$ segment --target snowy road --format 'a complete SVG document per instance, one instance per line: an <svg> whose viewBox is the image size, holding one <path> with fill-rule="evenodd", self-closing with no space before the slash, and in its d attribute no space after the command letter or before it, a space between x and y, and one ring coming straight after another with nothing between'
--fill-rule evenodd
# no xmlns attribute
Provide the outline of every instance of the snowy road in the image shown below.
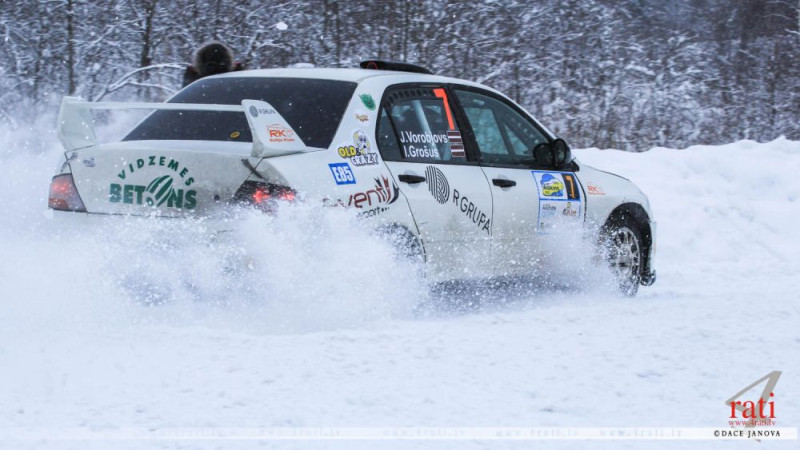
<svg viewBox="0 0 800 450"><path fill-rule="evenodd" d="M561 448L798 448L795 442L496 442L476 441L414 442L371 442L142 441L11 440L10 430L74 430L161 429L173 427L549 427L726 427L730 410L723 401L773 369L784 372L775 389L776 422L781 427L800 427L800 238L800 143L779 140L768 144L742 142L720 147L694 147L682 151L657 149L641 154L593 150L576 151L580 161L629 177L649 195L658 223L658 283L628 300L591 286L567 291L513 284L464 295L478 305L451 310L441 307L413 308L413 300L428 295L412 268L387 265L389 248L356 231L346 217L297 213L318 232L310 238L285 223L273 224L274 239L265 239L259 218L249 218L240 230L253 258L269 269L257 276L214 278L222 261L194 241L203 226L107 225L94 230L74 224L60 229L42 213L56 152L31 149L17 136L5 136L17 151L0 150L0 187L7 197L0 227L0 448L268 448L272 445L327 448L529 448L533 446ZM133 291L174 297L167 305L147 307L131 300ZM131 275L144 273L148 284L132 281Z"/></svg>

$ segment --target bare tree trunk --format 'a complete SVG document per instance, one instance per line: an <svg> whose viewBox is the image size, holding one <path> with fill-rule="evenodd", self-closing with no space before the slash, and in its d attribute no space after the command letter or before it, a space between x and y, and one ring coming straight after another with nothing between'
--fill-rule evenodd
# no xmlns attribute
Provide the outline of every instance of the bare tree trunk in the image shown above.
<svg viewBox="0 0 800 450"><path fill-rule="evenodd" d="M152 59L151 55L152 49L151 47L152 43L153 22L156 12L157 0L152 0L150 1L145 1L144 6L146 10L145 24L143 32L143 42L140 54L140 67L145 67L152 64Z"/></svg>
<svg viewBox="0 0 800 450"><path fill-rule="evenodd" d="M66 13L67 17L67 57L68 89L68 95L74 95L76 91L75 72L75 44L74 21L74 0L67 0L67 9Z"/></svg>
<svg viewBox="0 0 800 450"><path fill-rule="evenodd" d="M333 8L334 20L334 26L335 34L334 32L335 47L336 67L341 67L342 63L341 57L342 49L342 39L341 20L339 6L339 2L335 0L332 3Z"/></svg>
<svg viewBox="0 0 800 450"><path fill-rule="evenodd" d="M221 26L221 15L222 0L217 0L215 8L215 17L214 28L212 38L214 40L218 40L219 33Z"/></svg>

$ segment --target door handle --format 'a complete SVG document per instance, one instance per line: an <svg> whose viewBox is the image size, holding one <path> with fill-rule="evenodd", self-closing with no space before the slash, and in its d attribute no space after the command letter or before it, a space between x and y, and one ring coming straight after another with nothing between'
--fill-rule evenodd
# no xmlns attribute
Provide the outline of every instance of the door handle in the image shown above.
<svg viewBox="0 0 800 450"><path fill-rule="evenodd" d="M515 186L517 184L516 181L505 179L492 179L492 181L494 185L502 188L506 188Z"/></svg>
<svg viewBox="0 0 800 450"><path fill-rule="evenodd" d="M410 184L415 184L419 183L424 182L427 180L424 176L404 174L402 174L397 177L400 182L404 182Z"/></svg>

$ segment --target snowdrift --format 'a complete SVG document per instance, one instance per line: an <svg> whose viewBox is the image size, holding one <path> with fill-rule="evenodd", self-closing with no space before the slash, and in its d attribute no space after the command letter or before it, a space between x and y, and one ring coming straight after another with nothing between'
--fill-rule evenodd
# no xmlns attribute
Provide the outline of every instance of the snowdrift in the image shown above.
<svg viewBox="0 0 800 450"><path fill-rule="evenodd" d="M45 213L47 189L58 149L53 134L0 131L0 190L5 194L0 231L0 448L107 448L110 443L55 440L10 441L13 430L52 430L192 427L359 426L593 426L726 427L730 410L723 401L773 369L784 371L775 391L778 426L797 426L800 422L800 244L796 231L800 218L800 143L781 139L765 144L745 141L723 146L697 146L682 150L656 148L642 154L593 149L575 151L580 161L630 178L649 195L658 224L657 283L632 299L618 298L590 284L567 290L536 286L491 286L454 294L476 299L475 307L457 310L415 309L415 301L429 295L414 268L390 265L391 249L345 217L298 210L289 222L269 223L255 216L243 219L241 230L256 258L280 262L258 277L216 277L220 263L241 254L236 246L212 249L195 241L203 223L156 225L139 222L88 230L83 224L56 225ZM426 442L425 448L497 448L528 443ZM131 300L131 291L148 291L155 297L172 295L177 301L149 306ZM610 448L675 447L671 442L613 442L600 443ZM222 442L150 441L143 446L178 447L218 446ZM319 448L371 448L370 443L321 442ZM398 448L419 448L419 441L383 443ZM113 448L141 448L141 442L112 442ZM580 442L538 443L567 448L584 447ZM729 442L725 448L752 448L753 442ZM767 442L770 447L791 448L795 443ZM698 449L722 444L697 441ZM257 440L235 443L258 448Z"/></svg>

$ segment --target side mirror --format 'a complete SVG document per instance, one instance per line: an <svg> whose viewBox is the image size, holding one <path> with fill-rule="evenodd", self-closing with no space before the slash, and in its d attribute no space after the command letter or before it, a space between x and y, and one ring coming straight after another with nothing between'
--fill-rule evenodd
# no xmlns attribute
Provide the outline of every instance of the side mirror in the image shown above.
<svg viewBox="0 0 800 450"><path fill-rule="evenodd" d="M556 167L561 167L571 162L573 158L569 147L567 143L562 139L557 139L552 142L553 154L553 158Z"/></svg>
<svg viewBox="0 0 800 450"><path fill-rule="evenodd" d="M553 152L552 154L551 144L548 142L538 144L534 147L533 152L534 159L539 166L548 167L553 167L554 165Z"/></svg>
<svg viewBox="0 0 800 450"><path fill-rule="evenodd" d="M560 168L572 161L573 157L570 149L567 143L562 139L557 139L551 142L541 143L535 146L533 150L533 155L537 164L546 167Z"/></svg>

